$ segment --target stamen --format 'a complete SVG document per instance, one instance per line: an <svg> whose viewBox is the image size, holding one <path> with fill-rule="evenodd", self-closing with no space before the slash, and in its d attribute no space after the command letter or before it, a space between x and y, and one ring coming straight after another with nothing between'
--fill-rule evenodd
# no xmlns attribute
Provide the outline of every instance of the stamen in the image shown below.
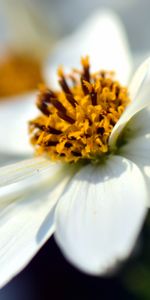
<svg viewBox="0 0 150 300"><path fill-rule="evenodd" d="M81 75L81 80L80 78L82 89L85 95L88 95L89 93L89 91L86 85L85 84L85 79L83 75Z"/></svg>
<svg viewBox="0 0 150 300"><path fill-rule="evenodd" d="M43 114L49 116L50 114L48 102L49 97L49 93L45 92L45 93L39 95L38 99L37 100L37 106Z"/></svg>
<svg viewBox="0 0 150 300"><path fill-rule="evenodd" d="M65 114L66 112L66 108L60 103L62 102L60 102L55 98L50 98L51 105L52 103L54 107L61 112Z"/></svg>
<svg viewBox="0 0 150 300"><path fill-rule="evenodd" d="M106 130L102 127L100 127L97 129L97 133L103 135L105 131Z"/></svg>
<svg viewBox="0 0 150 300"><path fill-rule="evenodd" d="M48 116L51 114L50 109L50 104L52 98L52 103L55 98L57 99L57 98L53 91L50 90L46 88L46 90L43 90L44 88L45 87L41 86L41 92L39 96L38 97L37 102L37 106L41 111L44 114Z"/></svg>
<svg viewBox="0 0 150 300"><path fill-rule="evenodd" d="M76 107L77 102L76 101L71 94L66 94L66 97L69 103L74 107Z"/></svg>
<svg viewBox="0 0 150 300"><path fill-rule="evenodd" d="M87 55L85 58L81 58L81 63L83 66L83 79L89 82L90 82L90 78L89 67L90 69L89 63L89 59Z"/></svg>
<svg viewBox="0 0 150 300"><path fill-rule="evenodd" d="M71 143L67 142L66 144L65 142L65 147L69 148L73 145Z"/></svg>
<svg viewBox="0 0 150 300"><path fill-rule="evenodd" d="M56 130L58 129L53 128L50 126L46 127L48 128L45 127L45 131L47 131L49 133L58 135L62 133L62 131L60 130Z"/></svg>
<svg viewBox="0 0 150 300"><path fill-rule="evenodd" d="M73 95L72 94L70 90L64 77L63 78L63 75L61 79L59 79L59 83L62 88L63 91L67 94Z"/></svg>
<svg viewBox="0 0 150 300"><path fill-rule="evenodd" d="M63 69L61 66L58 68L57 74L58 72L58 75L60 78L58 81L63 91L67 94L71 94L72 96L72 93L70 89L64 76Z"/></svg>
<svg viewBox="0 0 150 300"><path fill-rule="evenodd" d="M81 157L82 156L81 153L73 151L72 150L72 154L76 157Z"/></svg>
<svg viewBox="0 0 150 300"><path fill-rule="evenodd" d="M85 95L88 95L89 91L86 84L85 85L85 81L88 82L90 82L90 79L89 66L90 68L89 63L89 59L87 55L85 58L81 58L81 63L83 66L83 74L82 74L80 79L81 81L82 89Z"/></svg>
<svg viewBox="0 0 150 300"><path fill-rule="evenodd" d="M62 68L60 67L58 70L58 76L61 77L58 82L59 82L60 85L65 94L68 101L73 107L75 107L77 102L75 100L69 87L68 86L67 81L65 79Z"/></svg>
<svg viewBox="0 0 150 300"><path fill-rule="evenodd" d="M97 105L97 95L94 91L89 95L91 96L92 104L93 106Z"/></svg>
<svg viewBox="0 0 150 300"><path fill-rule="evenodd" d="M59 143L56 141L47 141L45 144L46 147L53 146L55 146Z"/></svg>
<svg viewBox="0 0 150 300"><path fill-rule="evenodd" d="M37 128L41 130L42 131L53 134L59 135L63 132L61 130L57 130L57 129L50 126L46 126L38 123L38 122L31 121L30 123L29 121L30 126L34 126L32 127Z"/></svg>
<svg viewBox="0 0 150 300"><path fill-rule="evenodd" d="M74 124L75 122L76 121L69 116L62 112L58 112L58 116L65 121L71 124Z"/></svg>
<svg viewBox="0 0 150 300"><path fill-rule="evenodd" d="M82 67L83 67L82 71L76 71L76 76L72 86L69 87L66 78L75 78L73 72L67 77L64 74L62 68L59 68L59 81L62 91L53 91L45 87L42 89L37 101L37 107L41 110L42 114L34 120L29 123L31 142L35 147L38 154L46 153L52 160L61 160L67 162L75 162L82 159L91 160L96 160L109 152L108 140L114 126L120 117L128 103L130 102L127 89L121 86L118 82L113 79L114 73L103 71L92 74L90 74L90 70L88 57L81 59Z"/></svg>

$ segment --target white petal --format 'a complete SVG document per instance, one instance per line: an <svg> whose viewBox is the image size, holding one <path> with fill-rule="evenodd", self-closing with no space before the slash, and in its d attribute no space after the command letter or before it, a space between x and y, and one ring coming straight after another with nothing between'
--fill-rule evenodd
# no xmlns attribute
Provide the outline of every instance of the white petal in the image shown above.
<svg viewBox="0 0 150 300"><path fill-rule="evenodd" d="M31 160L27 160L22 162L5 167L0 168L0 178L1 182L0 187L1 187L0 192L0 208L3 207L9 203L15 201L21 197L28 197L31 193L35 193L35 190L44 190L51 185L56 183L63 178L64 174L69 171L71 174L71 167L66 167L62 164L58 164L50 162L50 161L43 158L36 158Z"/></svg>
<svg viewBox="0 0 150 300"><path fill-rule="evenodd" d="M47 171L50 175L55 172L62 168L62 164L56 164L55 162L51 162L49 159L45 159L42 155L41 157L37 157L32 159L26 160L0 168L0 187L18 182L25 179L31 179L31 177L40 176L43 172Z"/></svg>
<svg viewBox="0 0 150 300"><path fill-rule="evenodd" d="M12 278L22 270L37 252L45 242L52 234L54 230L54 212L57 201L70 177L64 173L61 177L60 183L58 185L59 177L53 181L53 176L57 174L51 170L49 178L43 187L39 182L30 189L29 189L23 193L18 194L18 198L13 201L3 201L3 205L0 205L0 276L0 287L4 286ZM9 186L10 191L9 195L13 198L14 194L13 185Z"/></svg>
<svg viewBox="0 0 150 300"><path fill-rule="evenodd" d="M93 71L97 71L100 69L113 70L116 72L117 76L122 83L127 83L132 66L131 56L127 39L125 31L123 26L118 16L114 14L111 10L100 10L95 13L81 26L71 35L63 39L54 49L54 54L50 56L47 68L46 66L46 73L45 77L46 81L52 85L57 87L57 83L56 70L60 64L64 66L66 71L73 67L80 67L80 56L90 55L90 59L91 67Z"/></svg>
<svg viewBox="0 0 150 300"><path fill-rule="evenodd" d="M13 97L7 100L0 101L0 153L9 154L18 154L22 155L32 153L33 151L31 146L29 142L28 125L28 121L32 119L37 115L38 111L35 105L36 93L26 94L21 96Z"/></svg>
<svg viewBox="0 0 150 300"><path fill-rule="evenodd" d="M139 111L146 107L150 105L150 58L147 58L140 66L133 77L133 78L129 87L129 94L131 98L131 103L127 108L119 120L114 127L112 132L110 136L109 143L111 147L114 147L117 140L121 132L127 123L132 117L135 114Z"/></svg>
<svg viewBox="0 0 150 300"><path fill-rule="evenodd" d="M144 179L136 165L130 161L118 156L114 156L103 165L99 166L88 166L83 169L74 177L61 198L56 209L56 239L65 256L76 266L87 273L96 274L101 274L106 272L108 268L112 267L119 261L126 258L130 254L142 225L145 216L146 208L145 204L147 196Z"/></svg>
<svg viewBox="0 0 150 300"><path fill-rule="evenodd" d="M119 149L119 153L124 156L131 160L138 165L138 166L143 174L144 177L147 184L147 189L149 192L149 196L150 194L150 109L147 108L142 110L138 113L134 115L125 128L125 130L123 133L123 141L125 144ZM148 207L150 204L150 200L148 200Z"/></svg>

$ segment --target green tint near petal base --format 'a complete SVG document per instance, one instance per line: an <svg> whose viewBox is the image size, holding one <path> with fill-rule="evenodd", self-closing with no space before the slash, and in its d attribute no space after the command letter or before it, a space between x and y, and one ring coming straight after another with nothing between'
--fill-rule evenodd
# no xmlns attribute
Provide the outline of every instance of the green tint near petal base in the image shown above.
<svg viewBox="0 0 150 300"><path fill-rule="evenodd" d="M129 95L131 98L131 103L129 104L119 120L114 127L111 133L109 140L109 145L112 149L116 147L116 143L118 138L122 131L125 127L128 122L134 115L145 107L148 107L150 104L150 58L148 58L141 64L135 73L132 80L131 79L131 83L129 86Z"/></svg>

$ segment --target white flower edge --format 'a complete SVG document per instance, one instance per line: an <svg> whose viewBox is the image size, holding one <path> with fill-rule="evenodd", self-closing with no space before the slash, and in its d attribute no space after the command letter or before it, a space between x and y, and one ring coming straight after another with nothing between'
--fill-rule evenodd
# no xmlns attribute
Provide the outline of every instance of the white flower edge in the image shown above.
<svg viewBox="0 0 150 300"><path fill-rule="evenodd" d="M109 145L112 150L117 148L118 139L122 138L122 145L119 150L118 153L123 156L132 161L139 167L145 179L149 193L150 194L149 186L150 182L150 126L150 121L149 123L150 115L150 57L148 57L139 67L135 73L131 82L129 86L129 95L131 94L132 97L130 105L127 107L119 120L114 127L110 136L109 141ZM147 204L148 208L150 206L150 202L148 198Z"/></svg>
<svg viewBox="0 0 150 300"><path fill-rule="evenodd" d="M125 30L121 21L117 15L113 11L104 9L94 12L93 15L77 28L75 32L58 43L54 49L53 53L46 64L45 73L45 81L53 87L59 88L57 80L57 71L58 65L63 65L66 72L70 71L71 67L80 68L80 57L82 56L89 55L91 67L92 71L97 71L100 69L110 70L114 70L119 81L123 83L123 84L127 84L132 68L132 64L133 64L130 50Z"/></svg>
<svg viewBox="0 0 150 300"><path fill-rule="evenodd" d="M140 169L145 179L145 181L147 185L147 189L149 193L148 201L146 206L150 207L150 153L150 107L145 107L147 108L143 109L134 115L129 121L125 128L124 137L124 142L122 146L119 151L119 154L134 162Z"/></svg>
<svg viewBox="0 0 150 300"><path fill-rule="evenodd" d="M0 168L1 179L10 174L3 183L1 187L0 204L0 255L0 288L1 288L26 266L33 257L47 240L54 233L54 215L56 204L64 188L71 177L72 171L70 170L68 177L68 170L62 165L51 163L43 158L39 158L18 163L11 166ZM12 180L10 184L10 179Z"/></svg>
<svg viewBox="0 0 150 300"><path fill-rule="evenodd" d="M110 147L115 147L117 140L127 123L134 115L145 107L148 107L150 104L150 57L148 57L139 67L135 73L129 85L129 96L131 100L131 102L127 107L122 115L119 120L114 127L112 131L109 139L109 143Z"/></svg>
<svg viewBox="0 0 150 300"><path fill-rule="evenodd" d="M7 229L6 234L1 235L7 239L0 239L2 243L0 248L2 261L0 270L1 286L7 282L21 270L37 252L41 245L37 237L41 231L42 225L45 221L47 230L55 229L55 233L56 239L66 257L76 266L85 272L92 274L102 274L106 272L129 255L133 247L144 220L147 209L147 205L149 196L149 187L145 179L145 168L141 169L141 156L144 156L144 164L150 171L150 162L148 154L150 143L148 142L145 147L141 148L142 142L149 138L150 132L148 118L145 116L139 130L137 127L137 117L144 113L142 101L144 101L144 106L149 106L149 89L145 89L149 82L148 77L144 75L149 73L149 62L137 79L138 92L134 91L135 95L142 95L142 97L134 99L130 106L132 119L126 118L126 130L129 126L131 133L128 138L129 144L128 148L120 147L120 156L114 155L110 156L103 166L87 166L77 173L69 183L65 182L61 190L56 185L56 191L60 192L59 197L45 198L56 200L56 211L50 208L46 208L47 214L52 212L51 227L45 215L42 217L42 221L38 223L36 229L31 236L27 231L26 238L22 237L22 242L25 240L26 245L30 236L30 244L34 243L34 252L32 246L27 253L27 257L23 252L22 260L20 259L19 264L10 264L11 268L8 270L6 263L8 257L11 262L15 253L21 250L24 243L20 244L19 242L20 234L14 252L9 252L10 246L7 248L9 241L13 242L8 234L11 225L12 230L11 233L12 240L15 235L15 230L19 229L18 234L19 234L21 226L12 227L14 220L15 209L17 209L18 220L22 220L21 216L23 211L20 204L22 200L25 208L33 204L33 213L37 210L36 206L40 206L43 210L46 205L45 201L41 202L41 198L47 196L48 190L55 191L55 189L51 189L56 179L55 168L60 168L57 164L49 174L46 163L46 171L43 178L42 165L38 172L40 176L39 181L35 175L35 167L33 167L33 176L31 181L32 171L32 166L29 170L29 177L26 169L19 173L17 166L0 169L1 178L10 172L14 172L4 182L2 187L1 210L1 226ZM11 213L11 224L7 220L7 214ZM135 134L135 139L130 145L130 137ZM135 162L134 159L134 145L135 141L137 150L135 154ZM35 221L34 216L31 221L30 226L34 226ZM53 178L51 187L48 176ZM44 231L43 242L46 235ZM140 159L136 159L138 153ZM77 246L76 241L78 241L79 249ZM31 191L33 196L29 197ZM49 161L49 168L52 167ZM82 242L85 237L85 244ZM5 253L5 260L2 259ZM137 100L137 106L134 104ZM145 108L146 113L149 110ZM35 189L38 184L38 190ZM40 201L37 200L40 195ZM145 151L143 154L141 149ZM61 176L64 172L60 172ZM37 194L41 190L41 194ZM6 248L2 248L5 244ZM97 255L101 252L101 256Z"/></svg>

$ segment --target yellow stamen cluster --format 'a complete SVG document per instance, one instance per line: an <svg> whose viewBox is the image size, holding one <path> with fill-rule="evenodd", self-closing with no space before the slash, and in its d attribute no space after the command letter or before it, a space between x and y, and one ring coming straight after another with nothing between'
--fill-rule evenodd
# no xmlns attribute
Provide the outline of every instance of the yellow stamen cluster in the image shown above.
<svg viewBox="0 0 150 300"><path fill-rule="evenodd" d="M113 73L111 72L100 71L94 74L90 74L90 69L88 57L81 59L82 67L81 71L75 70L74 69L70 75L65 76L62 68L58 69L59 83L61 87L61 91L53 91L43 86L37 100L37 105L42 114L38 117L29 123L31 138L31 142L35 147L38 154L46 153L51 159L57 160L59 159L66 162L75 162L81 159L85 159L90 160L95 158L97 159L109 151L108 141L111 131L123 112L129 101L127 89L121 86L118 82L113 79ZM68 84L70 80L70 87Z"/></svg>

